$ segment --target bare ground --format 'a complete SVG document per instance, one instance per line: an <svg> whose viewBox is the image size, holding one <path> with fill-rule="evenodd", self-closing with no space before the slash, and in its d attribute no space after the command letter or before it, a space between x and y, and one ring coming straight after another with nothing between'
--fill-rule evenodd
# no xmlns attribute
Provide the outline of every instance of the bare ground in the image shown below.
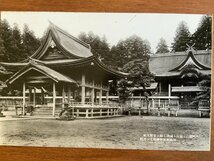
<svg viewBox="0 0 214 161"><path fill-rule="evenodd" d="M140 149L169 150L209 150L210 146L210 118L204 118L168 117L160 117L146 116L142 117L136 116L127 116L125 117L106 119L83 120L65 121L61 121L50 119L21 119L2 121L0 119L0 144L3 145L28 146L37 146L60 147L75 147L98 148ZM166 140L167 135L173 136L173 140ZM162 134L164 134L165 139L160 140ZM151 142L150 138L156 139ZM149 134L153 134L152 138Z"/></svg>

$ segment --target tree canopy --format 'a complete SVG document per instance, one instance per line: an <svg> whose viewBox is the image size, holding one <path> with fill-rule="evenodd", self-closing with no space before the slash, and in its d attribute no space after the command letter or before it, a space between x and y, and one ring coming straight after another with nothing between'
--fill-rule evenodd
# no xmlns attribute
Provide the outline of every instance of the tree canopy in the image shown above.
<svg viewBox="0 0 214 161"><path fill-rule="evenodd" d="M187 47L186 44L189 44L191 39L191 34L188 27L186 22L185 21L181 21L178 26L176 30L176 33L174 38L174 42L172 44L172 51L178 52L181 51L185 51Z"/></svg>
<svg viewBox="0 0 214 161"><path fill-rule="evenodd" d="M83 32L81 32L78 36L79 39L89 44L90 44L92 53L97 57L104 61L104 62L107 61L110 50L109 45L107 42L106 38L104 35L101 39L98 35L96 35L92 32L90 32L87 34Z"/></svg>
<svg viewBox="0 0 214 161"><path fill-rule="evenodd" d="M144 40L140 37L136 35L133 35L124 40L120 40L116 46L113 46L110 53L113 60L114 65L120 68L123 68L124 65L133 60L138 59L147 59L148 54L152 53L151 52L151 50L150 43L146 40Z"/></svg>
<svg viewBox="0 0 214 161"><path fill-rule="evenodd" d="M211 33L212 20L211 16L207 15L206 15L204 16L203 16L196 31L195 32L192 36L193 40L195 44L194 46L196 48L194 49L201 50L211 49L212 43L211 44L211 39L212 31Z"/></svg>
<svg viewBox="0 0 214 161"><path fill-rule="evenodd" d="M12 25L14 26L12 28L6 20L2 20L4 21L1 21L0 30L1 30L0 39L0 61L9 62L14 62L21 61L25 59L30 55L31 55L37 50L40 45L40 41L39 39L35 37L34 32L29 29L27 25L26 24L23 31L23 35L21 32L18 25L16 24Z"/></svg>
<svg viewBox="0 0 214 161"><path fill-rule="evenodd" d="M169 51L168 46L165 39L163 38L162 37L159 41L159 42L156 48L156 54L159 53L168 53Z"/></svg>

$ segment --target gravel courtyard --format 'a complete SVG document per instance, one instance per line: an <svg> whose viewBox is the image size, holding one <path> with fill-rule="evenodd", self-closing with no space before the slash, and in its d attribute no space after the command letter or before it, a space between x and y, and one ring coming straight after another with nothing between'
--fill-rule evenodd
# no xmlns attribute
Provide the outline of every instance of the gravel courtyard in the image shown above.
<svg viewBox="0 0 214 161"><path fill-rule="evenodd" d="M53 119L24 119L20 118L13 120L4 120L4 118L0 118L0 144L3 145L29 146L62 147L110 148L129 149L138 149L173 150L209 150L210 146L209 142L210 140L209 136L210 130L210 118L197 118L175 117L160 117L146 116L142 117L136 116L126 116L122 117L107 119L81 120L67 121L61 121ZM167 140L166 138L169 138L173 136L173 140ZM155 141L150 139L155 138ZM161 138L165 136L165 139Z"/></svg>

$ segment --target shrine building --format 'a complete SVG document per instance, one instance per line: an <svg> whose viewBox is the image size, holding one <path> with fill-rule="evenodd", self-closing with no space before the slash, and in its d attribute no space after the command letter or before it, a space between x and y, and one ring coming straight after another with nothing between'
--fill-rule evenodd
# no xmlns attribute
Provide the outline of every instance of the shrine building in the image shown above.
<svg viewBox="0 0 214 161"><path fill-rule="evenodd" d="M22 115L29 112L26 107L31 106L33 107L32 115L48 115L57 116L63 107L70 105L75 106L75 115L78 117L92 117L113 116L118 115L118 106L110 104L108 99L109 91L109 84L116 80L127 76L127 74L110 69L106 66L97 58L92 54L90 45L74 37L54 24L50 23L45 39L37 51L30 57L22 62L12 63L1 63L7 70L15 73L6 82L9 87L23 91ZM106 99L103 99L104 95Z"/></svg>

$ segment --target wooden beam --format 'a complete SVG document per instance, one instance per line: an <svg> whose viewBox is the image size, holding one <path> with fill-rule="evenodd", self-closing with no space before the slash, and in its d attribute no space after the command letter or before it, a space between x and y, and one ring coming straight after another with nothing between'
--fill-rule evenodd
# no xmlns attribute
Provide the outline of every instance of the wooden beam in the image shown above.
<svg viewBox="0 0 214 161"><path fill-rule="evenodd" d="M26 101L25 103L26 99L25 101L26 98L26 94L25 92L26 90L26 85L24 81L23 86L23 104L22 113L24 116L25 112L25 107Z"/></svg>
<svg viewBox="0 0 214 161"><path fill-rule="evenodd" d="M55 111L56 97L56 86L54 81L53 83L53 111L52 115L55 116Z"/></svg>

